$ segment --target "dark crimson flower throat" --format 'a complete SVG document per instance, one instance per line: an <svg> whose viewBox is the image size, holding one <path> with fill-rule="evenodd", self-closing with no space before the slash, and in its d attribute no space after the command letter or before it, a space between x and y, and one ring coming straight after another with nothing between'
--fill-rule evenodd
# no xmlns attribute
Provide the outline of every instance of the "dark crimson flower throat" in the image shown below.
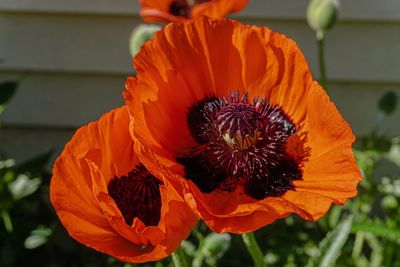
<svg viewBox="0 0 400 267"><path fill-rule="evenodd" d="M294 189L292 181L302 179L301 161L288 152L287 145L289 138L295 135L298 130L292 121L279 106L271 106L265 99L259 98L254 99L250 102L247 94L232 93L227 97L220 98L216 97L208 97L189 108L187 119L188 126L193 137L197 143L190 152L176 159L184 166L186 177L194 182L202 192L207 193L217 190L234 191L239 185L244 187L244 193L255 199L261 199L272 196L281 196L288 190Z"/></svg>
<svg viewBox="0 0 400 267"><path fill-rule="evenodd" d="M108 183L108 193L114 200L122 214L127 224L131 225L135 217L137 217L147 226L157 226L160 220L161 208L161 195L159 186L163 184L161 181L149 173L145 167L141 164L140 164L125 176L119 177L115 177Z"/></svg>
<svg viewBox="0 0 400 267"><path fill-rule="evenodd" d="M175 16L191 17L190 16L190 12L193 6L203 3L211 1L212 0L173 0L169 7L169 13Z"/></svg>

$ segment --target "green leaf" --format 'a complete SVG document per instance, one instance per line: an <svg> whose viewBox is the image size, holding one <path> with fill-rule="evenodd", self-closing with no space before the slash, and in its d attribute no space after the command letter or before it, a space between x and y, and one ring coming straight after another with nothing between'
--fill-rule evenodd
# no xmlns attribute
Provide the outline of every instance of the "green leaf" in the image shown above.
<svg viewBox="0 0 400 267"><path fill-rule="evenodd" d="M196 246L195 248L194 244L187 240L183 240L181 244L181 247L186 254L187 255L193 257L195 256L196 252Z"/></svg>
<svg viewBox="0 0 400 267"><path fill-rule="evenodd" d="M46 243L47 243L48 239L51 235L52 234L52 230L51 229L47 227L39 226L39 227L31 232L30 236L25 239L24 245L26 249L34 249Z"/></svg>
<svg viewBox="0 0 400 267"><path fill-rule="evenodd" d="M200 246L196 252L192 264L193 267L197 267L204 266L203 261L205 260L207 264L211 266L215 266L218 260L223 257L223 256L229 248L231 244L231 237L228 233L221 234L211 233L204 238L204 239L200 244Z"/></svg>
<svg viewBox="0 0 400 267"><path fill-rule="evenodd" d="M189 264L186 255L180 246L176 251L172 253L172 260L175 267L189 267Z"/></svg>
<svg viewBox="0 0 400 267"><path fill-rule="evenodd" d="M389 91L382 96L378 103L378 107L380 111L381 111L388 116L392 114L396 110L398 103L398 97L396 93L392 91Z"/></svg>
<svg viewBox="0 0 400 267"><path fill-rule="evenodd" d="M231 237L228 233L220 234L212 233L208 235L207 235L204 241L204 244L202 248L202 251L205 256L205 258L206 262L210 265L215 265L218 260L224 255L229 248L231 244Z"/></svg>
<svg viewBox="0 0 400 267"><path fill-rule="evenodd" d="M307 266L312 267L326 267L335 266L336 259L341 255L341 250L346 242L350 233L351 228L353 220L353 216L349 216L340 223L330 232L326 236L320 243L318 256L311 258L310 259Z"/></svg>
<svg viewBox="0 0 400 267"><path fill-rule="evenodd" d="M5 169L7 169L13 167L15 164L15 160L11 159L7 159L5 160L0 160L0 170Z"/></svg>
<svg viewBox="0 0 400 267"><path fill-rule="evenodd" d="M14 81L8 81L0 83L0 115L4 109L5 104L10 100L15 93L18 85L18 82Z"/></svg>
<svg viewBox="0 0 400 267"><path fill-rule="evenodd" d="M8 187L10 191L13 196L14 200L18 200L30 195L34 193L39 187L41 183L41 179L39 178L30 179L27 175L23 174L19 174L16 179L10 183L9 183Z"/></svg>
<svg viewBox="0 0 400 267"><path fill-rule="evenodd" d="M11 169L9 170L7 170L5 174L4 174L2 178L2 182L5 184L8 184L14 181L16 176L17 176L15 172Z"/></svg>
<svg viewBox="0 0 400 267"><path fill-rule="evenodd" d="M373 221L371 220L363 222L355 222L352 227L351 231L354 233L361 232L370 233L378 237L382 237L392 241L400 241L400 229L396 228L396 225L393 225L389 223L391 222L386 223L378 219L377 219Z"/></svg>

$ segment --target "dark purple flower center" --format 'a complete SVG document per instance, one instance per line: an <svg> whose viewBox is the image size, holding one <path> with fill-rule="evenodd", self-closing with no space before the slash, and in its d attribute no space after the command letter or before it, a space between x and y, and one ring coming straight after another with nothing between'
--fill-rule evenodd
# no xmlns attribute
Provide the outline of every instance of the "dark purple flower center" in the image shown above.
<svg viewBox="0 0 400 267"><path fill-rule="evenodd" d="M114 200L121 212L127 224L130 225L137 216L146 226L157 226L160 220L161 208L161 196L159 187L163 183L158 179L150 174L142 164L138 164L127 176L116 177L111 180L108 185L108 193Z"/></svg>
<svg viewBox="0 0 400 267"><path fill-rule="evenodd" d="M188 154L176 158L185 168L186 177L194 182L203 193L211 192L217 189L228 191L234 191L238 185L243 186L246 194L256 199L262 199L269 196L281 196L288 190L293 188L292 181L301 179L302 175L299 163L288 154L285 148L288 138L296 134L297 129L290 119L279 106L273 106L267 103L265 99L257 98L250 102L246 93L241 96L237 93L233 93L226 98L208 97L189 108L187 119L188 125L192 135L197 143Z"/></svg>
<svg viewBox="0 0 400 267"><path fill-rule="evenodd" d="M175 16L191 17L190 16L190 12L193 6L210 1L211 0L173 0L169 7L169 13L170 13Z"/></svg>

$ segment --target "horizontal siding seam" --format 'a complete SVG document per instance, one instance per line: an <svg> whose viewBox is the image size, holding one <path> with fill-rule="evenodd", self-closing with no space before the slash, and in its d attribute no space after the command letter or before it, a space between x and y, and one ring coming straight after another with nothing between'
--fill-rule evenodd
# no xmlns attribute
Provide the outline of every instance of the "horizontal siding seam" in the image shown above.
<svg viewBox="0 0 400 267"><path fill-rule="evenodd" d="M101 16L106 17L118 17L140 18L139 12L115 11L75 10L48 9L50 10L42 9L9 9L0 7L0 15L4 14L9 15L28 15L51 16L61 15L76 16L93 16L97 17ZM257 15L253 15L246 13L239 13L229 17L232 19L247 21L259 21L270 20L274 22L282 22L286 21L291 22L305 22L307 17L295 15L277 16L270 14L263 16ZM341 16L339 15L339 21L343 23L359 23L366 24L371 23L396 24L400 24L400 18L394 18L392 17L388 18L382 17L378 18L374 17L370 18L360 17L353 17Z"/></svg>

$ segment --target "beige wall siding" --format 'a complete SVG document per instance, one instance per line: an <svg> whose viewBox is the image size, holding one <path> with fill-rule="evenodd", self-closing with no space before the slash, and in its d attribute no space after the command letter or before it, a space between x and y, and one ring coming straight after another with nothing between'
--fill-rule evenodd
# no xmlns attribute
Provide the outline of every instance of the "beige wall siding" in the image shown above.
<svg viewBox="0 0 400 267"><path fill-rule="evenodd" d="M138 16L139 6L136 0L0 0L0 58L4 60L0 65L0 80L11 79L21 79L21 85L17 94L0 119L4 126L0 131L0 149L20 159L25 159L36 153L44 152L53 147L59 150L70 136L76 127L96 119L103 113L123 103L121 95L125 78L132 73L131 60L126 44L131 31L141 21ZM328 34L326 52L332 97L335 102L356 133L365 134L371 130L377 117L376 99L389 89L397 90L400 96L400 0L342 0L340 21L335 29ZM308 28L304 16L308 0L252 0L246 10L234 16L244 22L260 25L266 25L295 39L306 55L314 75L318 77L315 39L312 31ZM390 135L400 135L400 110L384 123L382 131Z"/></svg>
<svg viewBox="0 0 400 267"><path fill-rule="evenodd" d="M37 0L0 0L0 9L4 12L31 13L75 13L94 14L108 14L125 15L129 16L138 14L139 8L138 0ZM342 0L340 18L346 20L366 20L370 21L374 20L383 21L400 21L400 2L397 0ZM245 10L237 15L237 17L246 17L291 19L295 19L304 18L308 0L250 0L249 4Z"/></svg>
<svg viewBox="0 0 400 267"><path fill-rule="evenodd" d="M122 93L125 76L111 75L97 75L31 74L22 80L19 90L7 109L2 116L2 121L5 126L20 126L33 128L38 127L70 129L76 128L82 124L95 119L101 114L115 107L123 104ZM377 116L376 100L388 89L397 89L392 84L348 82L332 82L331 87L332 98L344 115L351 123L356 132L364 134L372 130L373 123ZM400 115L400 109L384 126L384 130L391 135L399 135L398 119ZM0 80L17 77L11 73L6 75L0 75ZM400 94L400 89L396 91Z"/></svg>
<svg viewBox="0 0 400 267"><path fill-rule="evenodd" d="M72 136L74 131L54 128L42 128L36 127L34 128L8 127L0 129L0 155L14 158L18 164L20 163L33 158L41 154L53 151L52 158L47 167L50 171L52 167L52 163L59 154L65 145Z"/></svg>
<svg viewBox="0 0 400 267"><path fill-rule="evenodd" d="M2 14L0 18L0 49L4 62L0 66L0 70L48 72L113 74L127 74L131 72L131 61L127 46L127 40L133 27L139 23L139 18L105 16L20 14ZM385 81L400 82L400 23L340 23L328 36L326 52L329 78L336 80ZM253 24L267 25L273 30L282 32L296 40L308 59L316 76L316 47L313 33L304 21L281 21L253 20L248 22Z"/></svg>
<svg viewBox="0 0 400 267"><path fill-rule="evenodd" d="M61 128L75 128L86 122L93 120L103 113L115 107L123 104L122 93L124 85L124 76L102 75L87 75L77 74L73 75L61 74L27 74L22 80L19 89L2 116L2 120L3 124L17 126L19 125L32 127L39 126ZM1 77L18 77L12 74L8 74L4 76L0 75L0 80L5 80Z"/></svg>

